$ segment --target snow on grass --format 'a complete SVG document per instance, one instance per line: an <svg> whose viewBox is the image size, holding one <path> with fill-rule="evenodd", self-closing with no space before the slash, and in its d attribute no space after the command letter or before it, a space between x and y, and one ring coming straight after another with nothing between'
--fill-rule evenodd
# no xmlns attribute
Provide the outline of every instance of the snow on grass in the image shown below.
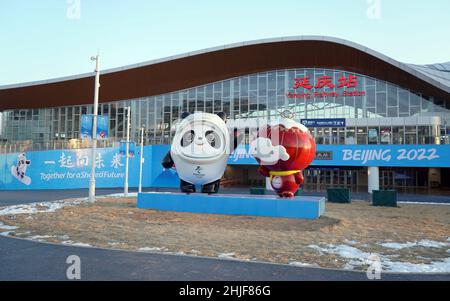
<svg viewBox="0 0 450 301"><path fill-rule="evenodd" d="M15 230L19 228L15 226L10 226L3 224L5 223L0 222L0 229L5 230Z"/></svg>
<svg viewBox="0 0 450 301"><path fill-rule="evenodd" d="M234 259L235 259L235 253L221 253L216 257L221 258L226 258L231 259L229 258Z"/></svg>
<svg viewBox="0 0 450 301"><path fill-rule="evenodd" d="M443 248L449 246L450 246L450 243L440 242L429 240L422 240L418 242L418 246L419 245L423 247L434 248Z"/></svg>
<svg viewBox="0 0 450 301"><path fill-rule="evenodd" d="M450 258L447 258L442 261L434 261L428 264L417 264L405 262L383 262L383 264L387 266L390 272L407 273L450 273Z"/></svg>
<svg viewBox="0 0 450 301"><path fill-rule="evenodd" d="M294 262L290 262L289 265L291 265L301 267L320 267L316 264L304 263L303 262L293 261Z"/></svg>
<svg viewBox="0 0 450 301"><path fill-rule="evenodd" d="M421 205L439 205L450 206L450 203L434 202L424 202L406 201L398 201L399 204L404 204Z"/></svg>
<svg viewBox="0 0 450 301"><path fill-rule="evenodd" d="M42 242L43 241L44 241L49 238L55 237L57 236L51 235L37 235L29 237L30 240L34 240Z"/></svg>
<svg viewBox="0 0 450 301"><path fill-rule="evenodd" d="M24 214L28 214L45 213L54 212L64 207L78 205L82 203L87 201L87 199L81 199L74 201L60 201L44 202L40 202L28 204L16 205L5 207L0 210L0 216L13 215Z"/></svg>
<svg viewBox="0 0 450 301"><path fill-rule="evenodd" d="M143 248L139 248L138 251L155 252L163 251L167 250L165 248L153 247L141 247Z"/></svg>
<svg viewBox="0 0 450 301"><path fill-rule="evenodd" d="M92 245L84 243L78 242L74 242L70 240L66 240L68 241L63 241L62 244L74 246L85 247L92 247Z"/></svg>
<svg viewBox="0 0 450 301"><path fill-rule="evenodd" d="M354 240L348 240L346 238L344 242L350 245L354 245L358 243Z"/></svg>
<svg viewBox="0 0 450 301"><path fill-rule="evenodd" d="M341 245L335 246L330 244L327 248L316 246L318 245L310 245L307 247L314 249L320 253L323 254L323 253L336 254L340 256L341 257L349 259L355 259L368 258L371 254L360 250L354 247L346 245Z"/></svg>
<svg viewBox="0 0 450 301"><path fill-rule="evenodd" d="M388 242L390 243L380 243L380 245L386 248L394 249L401 250L399 249L410 248L415 246L418 244L415 242L397 243L394 243Z"/></svg>
<svg viewBox="0 0 450 301"><path fill-rule="evenodd" d="M380 245L386 248L401 250L400 249L415 247L436 248L442 248L450 246L450 243L434 241L430 240L421 240L417 242L396 243L390 243L392 242L386 243L380 243Z"/></svg>
<svg viewBox="0 0 450 301"><path fill-rule="evenodd" d="M4 236L5 237L9 236L11 232L2 232L1 231L0 236Z"/></svg>
<svg viewBox="0 0 450 301"><path fill-rule="evenodd" d="M419 264L407 262L392 261L393 256L374 253L369 253L347 245L337 245L327 244L324 248L316 245L309 245L308 247L320 252L320 254L334 254L339 256L348 260L343 268L346 269L351 270L356 267L365 266L373 264L375 260L379 260L384 271L400 273L450 273L450 258L446 258L441 261L434 261L427 264ZM421 241L423 245L430 245L437 246L433 243L429 243L429 241Z"/></svg>

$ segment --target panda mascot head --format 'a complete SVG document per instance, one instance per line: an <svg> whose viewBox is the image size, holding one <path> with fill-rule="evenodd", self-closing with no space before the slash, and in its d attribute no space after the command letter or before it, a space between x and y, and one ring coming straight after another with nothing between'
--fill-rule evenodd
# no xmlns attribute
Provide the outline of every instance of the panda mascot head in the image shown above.
<svg viewBox="0 0 450 301"><path fill-rule="evenodd" d="M231 137L225 122L227 116L223 113L214 114L201 112L196 112L192 114L183 113L177 127L172 143L170 151L163 160L162 165L166 168L175 167L181 181L180 187L183 192L195 192L195 185L202 185L202 192L209 193L216 193L219 188L221 178L225 170L231 147L230 144Z"/></svg>

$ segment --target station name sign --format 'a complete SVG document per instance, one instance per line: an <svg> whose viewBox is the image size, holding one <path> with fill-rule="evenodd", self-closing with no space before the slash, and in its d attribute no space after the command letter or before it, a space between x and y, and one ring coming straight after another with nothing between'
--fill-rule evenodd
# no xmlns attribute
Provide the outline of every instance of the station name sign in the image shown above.
<svg viewBox="0 0 450 301"><path fill-rule="evenodd" d="M344 118L336 118L334 119L301 119L300 123L305 126L308 127L345 127L346 125L346 119Z"/></svg>
<svg viewBox="0 0 450 301"><path fill-rule="evenodd" d="M366 95L366 91L360 90L358 88L357 76L353 75L345 76L344 75L337 79L337 83L333 81L333 77L325 75L316 78L315 83L311 81L309 76L294 78L294 87L295 93L289 92L285 95L289 98L296 98L305 99L318 98L341 97L353 97L351 96L361 97ZM344 89L340 91L335 91L335 87ZM302 92L296 91L302 87Z"/></svg>

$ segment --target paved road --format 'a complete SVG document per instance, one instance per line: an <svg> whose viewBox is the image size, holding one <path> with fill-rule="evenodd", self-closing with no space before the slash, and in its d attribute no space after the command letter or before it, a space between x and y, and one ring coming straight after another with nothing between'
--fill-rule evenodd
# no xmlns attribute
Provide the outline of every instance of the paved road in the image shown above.
<svg viewBox="0 0 450 301"><path fill-rule="evenodd" d="M81 280L153 280L206 281L210 280L259 281L282 280L292 281L297 280L367 280L366 274L348 271L339 271L279 265L193 257L174 255L131 252L55 245L2 237L0 241L0 280L66 280L66 270L69 266L66 262L67 257L71 255L79 255L81 262ZM410 275L382 274L382 280L450 280L450 275Z"/></svg>
<svg viewBox="0 0 450 301"><path fill-rule="evenodd" d="M81 258L81 280L240 280L244 281L253 280L265 281L274 280L367 280L365 273L346 271L340 271L269 264L173 255L109 250L56 245L42 243L5 237L0 237L0 280L66 280L66 270L69 266L66 262L67 256L76 255ZM87 195L87 190L70 190L57 192L53 191L15 192L0 192L0 206L4 205L78 197ZM382 273L382 280L450 280L450 274L434 275L394 274ZM107 190L101 189L97 194L105 194L121 192L113 189Z"/></svg>

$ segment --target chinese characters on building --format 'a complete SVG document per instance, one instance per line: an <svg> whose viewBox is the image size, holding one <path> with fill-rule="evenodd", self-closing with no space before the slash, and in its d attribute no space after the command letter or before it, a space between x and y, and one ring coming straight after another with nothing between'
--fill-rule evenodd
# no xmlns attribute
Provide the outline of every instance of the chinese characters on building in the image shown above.
<svg viewBox="0 0 450 301"><path fill-rule="evenodd" d="M310 99L314 97L317 98L337 97L365 96L367 92L363 91L357 90L358 85L357 80L357 76L353 75L346 76L344 75L338 78L336 84L331 76L324 75L316 78L314 82L309 76L294 78L294 84L293 89L297 91L295 93L289 92L285 95L289 98L299 98ZM335 88L340 88L345 89L342 91L335 91ZM305 92L297 92L298 89L303 89ZM351 89L353 90L346 90Z"/></svg>

